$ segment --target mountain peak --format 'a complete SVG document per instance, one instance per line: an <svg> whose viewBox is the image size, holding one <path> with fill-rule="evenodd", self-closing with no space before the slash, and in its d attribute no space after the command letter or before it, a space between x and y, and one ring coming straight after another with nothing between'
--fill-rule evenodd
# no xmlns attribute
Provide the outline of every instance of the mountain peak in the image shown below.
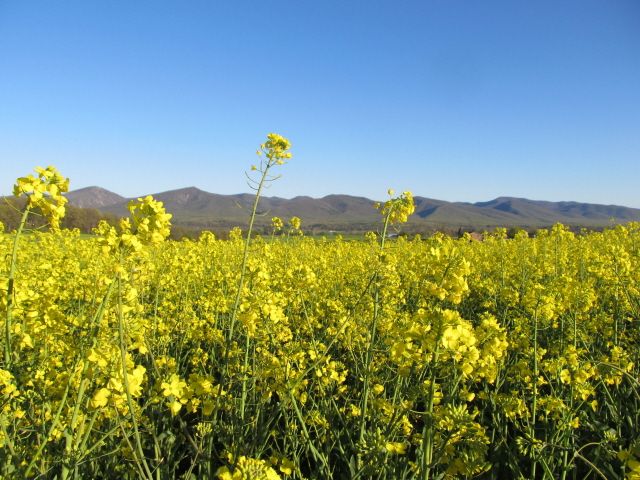
<svg viewBox="0 0 640 480"><path fill-rule="evenodd" d="M71 205L83 208L94 208L99 209L119 203L125 200L125 198L115 193L98 186L89 186L66 193L65 195Z"/></svg>
<svg viewBox="0 0 640 480"><path fill-rule="evenodd" d="M152 195L157 199L162 201L165 203L180 205L187 205L196 202L202 201L210 197L216 196L214 194L204 191L194 186L193 186L167 191Z"/></svg>
<svg viewBox="0 0 640 480"><path fill-rule="evenodd" d="M167 191L161 193L163 194L193 194L208 193L194 186L188 186L190 187L185 187Z"/></svg>

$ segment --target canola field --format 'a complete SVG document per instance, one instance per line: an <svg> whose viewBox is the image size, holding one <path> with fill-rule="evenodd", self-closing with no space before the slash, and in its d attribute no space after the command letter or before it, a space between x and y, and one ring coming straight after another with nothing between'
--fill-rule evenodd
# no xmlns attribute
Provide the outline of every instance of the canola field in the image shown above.
<svg viewBox="0 0 640 480"><path fill-rule="evenodd" d="M52 230L45 233L7 232L0 236L0 311L3 321L0 378L0 478L292 479L616 478L640 478L640 224L621 225L599 233L574 234L562 226L507 240L505 230L495 230L481 242L442 236L392 240L373 234L358 242L305 238L298 219L288 225L276 218L271 238L250 237L236 229L224 242L206 232L196 241L169 241L170 215L150 197L131 203L131 217L115 227L102 223L93 238L80 239L78 232L55 230L56 221L63 213L68 181L50 167L18 180L15 193L28 198L24 218L37 209L51 220ZM413 208L409 192L380 205L382 232L404 221ZM281 160L283 150L267 142L260 174Z"/></svg>

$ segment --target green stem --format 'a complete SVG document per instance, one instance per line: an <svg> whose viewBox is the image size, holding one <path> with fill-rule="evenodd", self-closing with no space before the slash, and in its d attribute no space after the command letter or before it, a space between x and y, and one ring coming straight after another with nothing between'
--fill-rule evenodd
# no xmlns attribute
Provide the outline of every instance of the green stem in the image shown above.
<svg viewBox="0 0 640 480"><path fill-rule="evenodd" d="M17 255L19 239L22 233L27 220L28 215L30 212L30 208L27 204L23 213L14 239L10 266L8 279L7 294L7 305L5 327L5 347L4 351L5 359L5 369L9 370L11 366L12 357L11 344L11 335L12 313L14 294L14 281L17 261Z"/></svg>
<svg viewBox="0 0 640 480"><path fill-rule="evenodd" d="M243 288L249 251L251 236L261 193L267 178L267 174L272 165L271 163L267 163L264 170L255 195L253 206L243 252L243 257L241 267L241 272L231 317L228 340L228 346L231 343L233 336L235 324L237 319L237 315Z"/></svg>
<svg viewBox="0 0 640 480"><path fill-rule="evenodd" d="M537 314L537 307L533 319L533 341L534 345L533 372L533 390L532 411L532 415L530 431L530 435L532 443L532 452L534 456L532 465L531 478L535 479L537 467L537 452L534 451L536 447L535 442L536 437L535 434L537 407L537 392L538 370L538 358L537 360L538 342L537 334L538 330L537 325L538 321Z"/></svg>
<svg viewBox="0 0 640 480"><path fill-rule="evenodd" d="M300 424L301 429L304 435L303 436L306 441L313 458L321 464L321 468L326 476L323 478L332 478L331 472L327 460L318 450L314 445L312 441L306 425L306 423L298 406L294 394L290 390L289 394L292 405L297 418Z"/></svg>
<svg viewBox="0 0 640 480"><path fill-rule="evenodd" d="M69 375L65 389L58 408L45 438L38 448L38 449L31 459L30 463L29 463L25 472L25 477L28 477L36 462L42 453L45 447L48 443L51 437L53 432L57 426L68 396L73 375ZM70 371L74 372L77 365L77 360Z"/></svg>
<svg viewBox="0 0 640 480"><path fill-rule="evenodd" d="M234 331L243 290L252 232L260 197L267 178L268 171L275 164L269 161L265 165L255 196L244 246L240 275L238 286L231 315L228 335L225 347L223 366L223 372L219 386L219 393L221 393L227 380L229 358L231 347L233 341ZM246 391L246 387L247 377L246 372L243 374L242 387L243 392ZM243 400L241 407L240 417L244 420L245 412L245 405ZM245 349L249 348L248 341ZM245 351L245 358L248 352ZM219 400L222 395L218 395Z"/></svg>
<svg viewBox="0 0 640 480"><path fill-rule="evenodd" d="M433 411L435 395L435 376L436 378L435 368L437 364L439 353L440 334L438 334L434 351L432 355L431 364L431 375L427 405L424 421L425 425L423 435L423 449L422 462L423 480L430 480L433 457L434 437L435 431L434 426Z"/></svg>
<svg viewBox="0 0 640 480"><path fill-rule="evenodd" d="M245 415L247 395L247 384L249 364L250 342L250 338L247 334L245 341L245 350L243 370L242 394L241 395L241 420L244 425Z"/></svg>
<svg viewBox="0 0 640 480"><path fill-rule="evenodd" d="M87 363L85 360L81 374L81 379L72 416L71 422L67 429L65 429L65 457L62 466L61 479L66 480L71 473L76 469L76 463L71 467L68 462L73 452L73 447L74 441L73 435L77 420L78 420L78 415L82 398L89 380L84 378L87 368Z"/></svg>
<svg viewBox="0 0 640 480"><path fill-rule="evenodd" d="M375 284L373 320L371 330L371 337L367 349L365 360L364 382L362 396L362 400L361 417L359 438L361 443L363 443L366 426L366 418L368 407L368 402L370 383L370 368L372 360L373 348L377 331L377 325L379 313L379 298L380 290L377 284L378 276L376 272L374 280ZM390 208L385 218L380 246L380 252L384 251L386 236L391 214L394 208Z"/></svg>
<svg viewBox="0 0 640 480"><path fill-rule="evenodd" d="M142 447L136 419L132 397L128 381L127 364L127 352L126 341L124 331L124 319L122 299L122 280L121 275L118 275L118 327L118 331L120 339L120 345L123 379L124 386L130 415L134 431L134 435L137 451L139 457L145 472L149 479L154 478L146 461Z"/></svg>

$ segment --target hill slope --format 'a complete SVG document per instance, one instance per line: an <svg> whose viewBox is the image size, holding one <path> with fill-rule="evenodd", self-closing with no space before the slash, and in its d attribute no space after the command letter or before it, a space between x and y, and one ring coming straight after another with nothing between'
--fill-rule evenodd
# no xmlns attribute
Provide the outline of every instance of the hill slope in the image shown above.
<svg viewBox="0 0 640 480"><path fill-rule="evenodd" d="M479 229L501 226L538 227L551 225L558 222L574 226L599 227L631 221L640 221L640 210L621 206L566 202L537 201L511 197L500 197L490 201L473 203L443 201L415 196L416 211L408 223L413 226ZM276 197L264 197L260 200L257 225L268 225L272 216L277 216L287 219L294 215L302 218L305 226L339 230L362 229L371 228L379 222L379 215L374 208L375 201L366 198L347 195L330 195L320 198L301 196L288 199ZM166 210L174 215L173 224L197 228L225 227L245 224L253 203L253 194L222 195L206 192L195 187L189 187L160 193L152 195L165 203ZM98 187L91 187L71 192L67 195L72 205L97 208L106 213L125 216L128 199Z"/></svg>
<svg viewBox="0 0 640 480"><path fill-rule="evenodd" d="M95 186L87 187L69 192L65 195L71 205L82 208L95 208L99 209L118 203L125 201L125 198L108 190Z"/></svg>

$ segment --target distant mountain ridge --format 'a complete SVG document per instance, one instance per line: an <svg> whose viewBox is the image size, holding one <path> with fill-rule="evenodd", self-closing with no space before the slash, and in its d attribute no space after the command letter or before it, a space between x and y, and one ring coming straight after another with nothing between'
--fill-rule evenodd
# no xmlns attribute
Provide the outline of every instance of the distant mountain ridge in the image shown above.
<svg viewBox="0 0 640 480"><path fill-rule="evenodd" d="M640 209L613 205L606 205L572 202L550 202L511 197L501 197L485 202L450 202L417 196L415 200L416 210L409 220L409 225L415 226L476 229L500 226L509 227L543 227L559 222L572 226L599 227L632 221L640 221ZM375 201L364 197L334 194L319 198L300 196L289 199L277 197L261 197L257 225L268 225L272 216L278 216L285 219L295 216L301 217L306 227L331 228L342 230L371 228L379 222L380 216L374 208ZM249 194L224 195L206 192L195 187L190 187L153 194L154 198L163 201L167 211L173 214L173 224L196 228L224 227L244 224L250 211L254 196ZM67 193L71 205L95 208L105 213L125 216L128 199L99 187L88 187Z"/></svg>

